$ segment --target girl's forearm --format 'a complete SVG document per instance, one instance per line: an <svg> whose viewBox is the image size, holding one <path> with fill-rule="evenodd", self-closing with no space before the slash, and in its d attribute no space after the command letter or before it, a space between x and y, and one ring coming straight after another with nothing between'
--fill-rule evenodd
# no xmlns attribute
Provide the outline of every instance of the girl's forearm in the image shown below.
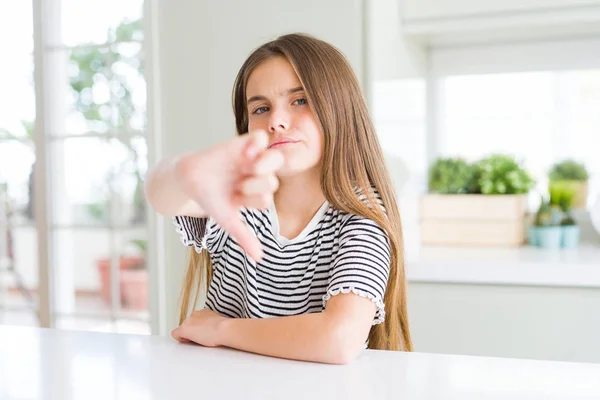
<svg viewBox="0 0 600 400"><path fill-rule="evenodd" d="M352 332L346 324L325 312L286 317L259 319L225 319L220 326L220 335L222 345L245 351L277 357L298 360L336 364L344 364L350 362L357 355L364 345L365 338L357 338L357 332Z"/></svg>
<svg viewBox="0 0 600 400"><path fill-rule="evenodd" d="M162 159L164 160L158 163L148 175L146 187L146 196L148 201L156 212L165 216L170 216L185 215L199 217L204 217L205 213L197 203L184 193L179 182L179 173L181 156Z"/></svg>

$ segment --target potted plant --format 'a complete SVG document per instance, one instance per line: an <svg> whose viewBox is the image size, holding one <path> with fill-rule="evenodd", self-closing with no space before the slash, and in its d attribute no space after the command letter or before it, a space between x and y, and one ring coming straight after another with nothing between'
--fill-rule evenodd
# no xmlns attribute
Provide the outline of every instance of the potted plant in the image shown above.
<svg viewBox="0 0 600 400"><path fill-rule="evenodd" d="M438 158L429 170L429 193L422 197L420 211L421 242L425 244L438 245L479 245L518 246L525 242L527 203L527 194L534 185L534 180L513 156L500 154L494 154L470 165L460 158Z"/></svg>
<svg viewBox="0 0 600 400"><path fill-rule="evenodd" d="M534 225L529 228L529 243L534 246L545 248L574 248L579 244L580 236L580 229L571 213L571 208L575 193L573 187L567 184L553 183L551 186L550 199L547 201L542 198L542 202L535 216Z"/></svg>
<svg viewBox="0 0 600 400"><path fill-rule="evenodd" d="M529 243L534 246L545 248L560 248L562 244L562 238L560 226L554 222L552 206L550 202L542 198L542 201L535 215L534 224L529 230Z"/></svg>
<svg viewBox="0 0 600 400"><path fill-rule="evenodd" d="M572 187L575 193L573 201L573 208L582 208L586 206L588 194L588 183L589 175L585 165L574 160L570 160L568 159L554 164L550 170L548 176L550 185L558 183L563 185L567 185Z"/></svg>
<svg viewBox="0 0 600 400"><path fill-rule="evenodd" d="M142 258L140 263L131 268L121 271L121 289L124 302L124 307L134 310L144 310L148 308L148 272L146 266L146 259L147 241L145 240L138 239L130 241L138 250Z"/></svg>
<svg viewBox="0 0 600 400"><path fill-rule="evenodd" d="M580 229L571 213L572 204L576 192L569 187L566 187L559 202L559 206L563 214L560 224L561 228L561 246L565 248L574 248L578 246L580 239Z"/></svg>
<svg viewBox="0 0 600 400"><path fill-rule="evenodd" d="M147 283L146 254L146 240L134 240L130 242L138 249L138 254L134 255L124 255L119 258L119 282L120 302L123 307L139 309L146 308L147 302ZM101 295L106 304L111 304L111 258L102 258L97 261L97 267L100 279Z"/></svg>
<svg viewBox="0 0 600 400"><path fill-rule="evenodd" d="M516 195L527 194L533 187L535 183L533 179L516 159L510 155L500 154L494 154L477 162L474 167L474 182L471 187L471 192L476 193L481 193L487 195Z"/></svg>
<svg viewBox="0 0 600 400"><path fill-rule="evenodd" d="M462 158L438 158L429 170L429 179L428 184L430 193L449 194L460 194L467 193L470 184L473 179L473 167Z"/></svg>

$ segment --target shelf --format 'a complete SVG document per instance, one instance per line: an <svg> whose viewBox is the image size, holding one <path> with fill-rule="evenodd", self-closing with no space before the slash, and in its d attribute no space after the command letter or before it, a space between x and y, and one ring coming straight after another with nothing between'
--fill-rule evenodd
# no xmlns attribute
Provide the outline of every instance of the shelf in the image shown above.
<svg viewBox="0 0 600 400"><path fill-rule="evenodd" d="M408 282L510 285L565 287L579 287L600 288L600 246L587 245L574 249L562 249L552 250L535 248L527 246L516 248L468 248L446 247L423 247L407 253L406 262L406 273Z"/></svg>

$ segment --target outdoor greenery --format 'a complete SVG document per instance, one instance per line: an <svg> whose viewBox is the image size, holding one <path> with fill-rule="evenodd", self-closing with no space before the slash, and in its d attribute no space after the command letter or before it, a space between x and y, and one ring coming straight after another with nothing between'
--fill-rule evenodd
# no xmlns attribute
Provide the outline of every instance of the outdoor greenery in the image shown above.
<svg viewBox="0 0 600 400"><path fill-rule="evenodd" d="M108 131L122 134L117 136L117 140L129 153L128 160L110 170L106 180L109 184L116 175L131 174L135 177L134 201L135 211L131 223L143 223L145 219L145 205L142 172L139 167L140 163L140 155L135 147L136 133L132 126L132 120L144 115L144 110L139 110L133 99L133 88L125 75L119 72L118 64L123 64L137 71L143 78L144 72L139 52L140 45L128 43L142 38L143 30L141 19L133 21L125 21L109 32L109 37L119 43L104 47L77 48L70 51L68 69L70 86L73 99L73 111L80 113L84 118L89 130L101 133ZM17 140L30 147L32 154L35 150L34 143L34 129L35 121L21 121L25 135L19 132L10 132L5 129L0 129L0 138ZM108 201L100 200L87 206L88 213L93 219L108 222ZM28 183L29 199L24 212L28 218L33 219L34 180L35 162L33 163ZM100 82L108 83L110 94L104 102L95 102L93 96L94 86Z"/></svg>

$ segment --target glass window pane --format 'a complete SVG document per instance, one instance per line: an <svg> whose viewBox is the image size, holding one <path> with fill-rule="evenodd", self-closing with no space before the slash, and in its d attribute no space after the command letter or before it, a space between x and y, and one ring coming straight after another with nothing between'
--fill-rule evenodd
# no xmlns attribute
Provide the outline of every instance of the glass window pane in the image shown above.
<svg viewBox="0 0 600 400"><path fill-rule="evenodd" d="M143 226L136 228L128 229L118 233L115 237L121 259L120 260L120 290L123 310L136 316L142 319L148 320L148 272L146 260L147 246L147 229Z"/></svg>
<svg viewBox="0 0 600 400"><path fill-rule="evenodd" d="M32 142L28 140L0 140L0 185L6 185L6 187L0 189L6 192L6 200L9 204L11 212L11 220L13 224L21 225L26 224L33 224L34 211L34 207L33 203L34 199L33 191L34 179L33 174L35 166L35 150Z"/></svg>
<svg viewBox="0 0 600 400"><path fill-rule="evenodd" d="M72 225L110 225L125 227L144 223L146 210L143 178L147 168L147 152L146 141L142 136L106 140L102 138L68 138L54 141L51 146L52 150L53 169L52 180L54 223L59 226Z"/></svg>
<svg viewBox="0 0 600 400"><path fill-rule="evenodd" d="M525 165L538 180L538 192L546 193L547 173L554 162L569 158L584 163L590 173L589 189L590 201L600 190L600 159L596 156L600 144L600 70L576 70L571 71L550 71L446 77L440 80L440 117L439 121L441 154L447 156L460 156L473 160L498 152L513 154L524 161Z"/></svg>
<svg viewBox="0 0 600 400"><path fill-rule="evenodd" d="M117 131L125 132L138 131L142 131L146 125L146 84L143 72L141 48L141 44L137 43L121 43L111 46L111 58L112 62L111 71L111 93L113 97L113 106L115 114L114 125Z"/></svg>
<svg viewBox="0 0 600 400"><path fill-rule="evenodd" d="M81 48L65 51L53 51L47 54L47 63L52 74L57 80L50 83L51 94L56 101L47 105L49 117L47 123L47 131L51 136L76 135L91 133L98 134L124 132L142 132L146 125L146 85L143 73L141 53L141 45L137 43L120 43L106 47Z"/></svg>
<svg viewBox="0 0 600 400"><path fill-rule="evenodd" d="M5 306L9 309L23 311L32 312L36 319L38 296L37 290L38 284L37 234L34 226L17 226L7 225L0 216L0 310Z"/></svg>
<svg viewBox="0 0 600 400"><path fill-rule="evenodd" d="M33 20L32 1L8 0L0 0L0 52L3 56L15 54L29 54L33 53ZM10 63L0 63L0 70L4 68L14 68L14 65L5 65Z"/></svg>
<svg viewBox="0 0 600 400"><path fill-rule="evenodd" d="M100 44L112 41L143 40L143 30L141 24L141 19L143 11L143 0L61 0L62 43L52 43L52 45L63 45L72 46L88 44Z"/></svg>
<svg viewBox="0 0 600 400"><path fill-rule="evenodd" d="M107 228L73 229L58 229L54 232L55 256L55 298L56 310L59 317L65 317L72 321L82 319L81 328L86 326L85 319L96 320L93 330L101 326L109 327L113 321L123 318L148 324L149 319L148 306L148 271L145 263L146 258L147 235L145 227L116 231ZM117 281L116 314L112 314L112 279ZM118 276L113 277L112 259L117 263Z"/></svg>
<svg viewBox="0 0 600 400"><path fill-rule="evenodd" d="M112 187L114 192L112 212L112 218L115 225L121 226L136 225L143 224L146 219L146 201L144 191L144 183L143 179L147 169L147 146L144 137L125 137L118 139L111 139L110 145L113 150L113 154L120 154L119 158L115 158L114 170L115 172L112 178Z"/></svg>
<svg viewBox="0 0 600 400"><path fill-rule="evenodd" d="M10 140L0 142L0 310L6 307L8 314L0 315L0 323L38 325L37 312L38 297L37 293L38 281L37 237L34 219L31 187L33 183L31 173L34 162L33 147L27 141Z"/></svg>
<svg viewBox="0 0 600 400"><path fill-rule="evenodd" d="M50 73L54 78L49 84L49 88L53 101L45 105L49 117L47 121L47 133L51 135L80 134L89 133L107 133L112 127L112 116L110 86L110 53L108 48L92 48L88 49L77 49L66 51L54 51L48 53L46 62Z"/></svg>
<svg viewBox="0 0 600 400"><path fill-rule="evenodd" d="M108 228L70 229L57 229L53 234L55 285L54 289L56 312L62 314L85 313L109 313L111 306L110 276L108 269L104 267L105 261L111 258L111 243L110 232Z"/></svg>
<svg viewBox="0 0 600 400"><path fill-rule="evenodd" d="M51 187L53 199L53 217L54 223L61 226L70 225L109 225L110 197L110 189L108 185L112 172L112 166L116 163L115 159L123 159L124 155L115 154L107 140L100 138L69 138L53 141L51 146L52 156L52 182Z"/></svg>
<svg viewBox="0 0 600 400"><path fill-rule="evenodd" d="M0 324L31 325L35 326L39 324L37 313L38 262L36 256L37 237L33 221L33 208L31 187L33 183L31 173L35 158L33 138L33 128L35 116L35 101L33 85L33 40L32 1L22 1L0 0L0 52L2 59L0 66Z"/></svg>

